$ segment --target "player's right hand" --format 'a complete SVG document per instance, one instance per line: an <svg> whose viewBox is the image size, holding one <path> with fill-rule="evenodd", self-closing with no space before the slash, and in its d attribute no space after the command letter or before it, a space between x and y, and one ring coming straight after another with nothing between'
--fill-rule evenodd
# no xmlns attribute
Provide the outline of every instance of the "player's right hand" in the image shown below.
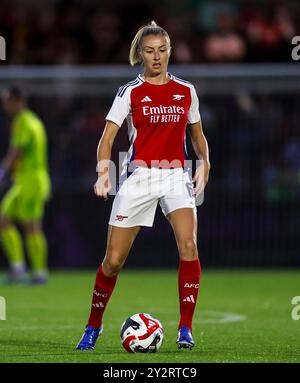
<svg viewBox="0 0 300 383"><path fill-rule="evenodd" d="M94 185L94 192L97 197L103 197L106 201L108 198L108 193L112 186L110 181L109 174L107 171L105 174L99 175L97 180L95 184Z"/></svg>

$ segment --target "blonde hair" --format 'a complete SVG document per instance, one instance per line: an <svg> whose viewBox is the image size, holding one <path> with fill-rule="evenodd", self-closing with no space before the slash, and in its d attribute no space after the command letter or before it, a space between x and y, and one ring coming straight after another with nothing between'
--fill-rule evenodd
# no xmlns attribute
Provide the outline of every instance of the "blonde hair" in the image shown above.
<svg viewBox="0 0 300 383"><path fill-rule="evenodd" d="M165 37L170 45L170 38L168 34L164 29L157 25L155 21L151 21L151 23L144 26L139 29L134 38L131 44L129 56L129 61L131 65L132 66L143 63L142 62L142 60L139 54L139 52L141 48L142 41L145 36L152 35L160 35Z"/></svg>

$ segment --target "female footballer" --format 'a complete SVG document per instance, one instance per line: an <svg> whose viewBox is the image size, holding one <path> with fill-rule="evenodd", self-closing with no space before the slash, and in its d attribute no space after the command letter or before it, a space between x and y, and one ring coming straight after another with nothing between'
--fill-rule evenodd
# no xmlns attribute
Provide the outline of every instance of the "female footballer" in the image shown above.
<svg viewBox="0 0 300 383"><path fill-rule="evenodd" d="M119 88L111 108L106 118L106 125L97 149L98 171L98 178L93 190L97 196L106 199L111 188L108 165L114 140L125 118L127 119L129 141L131 145L124 163L123 174L129 175L122 184L115 197L109 222L106 253L102 263L97 271L89 319L83 335L77 346L78 350L89 350L94 349L97 338L103 330L102 321L103 314L115 286L118 275L124 264L133 243L142 226L152 226L158 202L174 232L180 257L178 279L180 317L178 329L177 347L191 349L195 345L192 335L192 321L198 294L201 270L197 246L197 219L195 199L204 188L208 180L210 168L208 144L202 130L197 94L193 85L170 74L167 70L171 49L169 34L153 21L149 24L139 29L131 44L129 59L131 65L142 64L145 71L134 80ZM187 128L190 135L194 149L202 164L197 169L192 180L185 165L186 161L185 132Z"/></svg>

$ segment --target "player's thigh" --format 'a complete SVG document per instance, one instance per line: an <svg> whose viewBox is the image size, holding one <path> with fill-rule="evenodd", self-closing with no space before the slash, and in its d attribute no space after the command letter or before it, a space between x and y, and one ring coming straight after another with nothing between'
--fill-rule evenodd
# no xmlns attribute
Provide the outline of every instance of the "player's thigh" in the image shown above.
<svg viewBox="0 0 300 383"><path fill-rule="evenodd" d="M117 260L123 262L127 257L134 241L141 228L140 226L128 227L120 227L109 225L108 228L107 242L105 259L112 259Z"/></svg>
<svg viewBox="0 0 300 383"><path fill-rule="evenodd" d="M176 240L178 246L188 241L192 241L197 242L197 216L195 208L180 208L173 211L166 216L172 227Z"/></svg>
<svg viewBox="0 0 300 383"><path fill-rule="evenodd" d="M19 203L18 214L17 219L25 224L27 223L41 221L44 215L45 204L46 202L44 197L40 195L36 194L29 193L31 194L24 193L20 198Z"/></svg>

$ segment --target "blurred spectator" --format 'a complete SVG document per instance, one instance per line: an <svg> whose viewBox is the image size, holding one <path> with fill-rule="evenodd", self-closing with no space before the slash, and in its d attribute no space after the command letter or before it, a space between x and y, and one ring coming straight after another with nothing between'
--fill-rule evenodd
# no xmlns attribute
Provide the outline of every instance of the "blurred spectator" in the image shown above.
<svg viewBox="0 0 300 383"><path fill-rule="evenodd" d="M220 14L218 18L218 31L208 36L205 42L204 55L207 61L214 62L242 62L246 52L246 45L243 37L238 34L235 29L234 22L235 21L225 14Z"/></svg>
<svg viewBox="0 0 300 383"><path fill-rule="evenodd" d="M0 15L0 35L7 39L8 64L96 64L127 63L130 43L137 29L154 18L171 35L173 52L171 61L175 63L195 63L203 60L210 62L230 62L291 61L290 42L292 36L299 34L300 6L296 0L287 2L267 0L263 2L253 0L244 2L215 0L207 1L188 0L184 3L167 1L155 2L148 0L128 0L124 3L120 0L103 1L91 0L87 1L79 0L45 0L41 2L14 0L1 0Z"/></svg>
<svg viewBox="0 0 300 383"><path fill-rule="evenodd" d="M167 30L171 40L172 51L171 56L171 62L178 64L190 63L192 60L192 56L190 40L191 36L191 28L187 27L188 23L185 14L180 14L175 17L168 17L163 24L165 29Z"/></svg>
<svg viewBox="0 0 300 383"><path fill-rule="evenodd" d="M286 60L290 53L290 41L292 37L296 33L290 12L286 6L280 5L281 6L266 7L260 10L258 9L244 9L241 16L241 25L245 31L248 44L248 56L247 61L253 62L260 61L270 62L271 61L282 61ZM286 50L284 45L287 45Z"/></svg>
<svg viewBox="0 0 300 383"><path fill-rule="evenodd" d="M118 61L118 52L120 41L119 26L120 28L120 16L116 13L109 12L109 13L99 11L91 17L90 33L91 43L90 62L95 64L96 63L104 63L106 62L113 63Z"/></svg>
<svg viewBox="0 0 300 383"><path fill-rule="evenodd" d="M221 0L208 1L200 1L196 8L196 20L197 28L201 31L205 33L213 33L217 30L218 26L219 15L221 14L225 15L231 19L235 17L237 12L236 5L234 1L228 2L230 1L225 2Z"/></svg>
<svg viewBox="0 0 300 383"><path fill-rule="evenodd" d="M172 58L174 63L179 63L177 64L184 63L190 63L192 58L192 54L191 53L190 48L186 42L184 41L176 41L176 42L173 49L172 47Z"/></svg>

